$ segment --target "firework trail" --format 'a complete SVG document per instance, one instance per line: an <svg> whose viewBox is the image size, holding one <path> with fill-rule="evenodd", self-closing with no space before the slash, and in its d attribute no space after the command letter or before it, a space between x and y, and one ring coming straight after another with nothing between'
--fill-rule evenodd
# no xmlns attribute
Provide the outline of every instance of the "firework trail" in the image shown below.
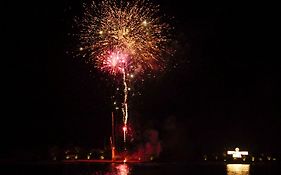
<svg viewBox="0 0 281 175"><path fill-rule="evenodd" d="M126 134L127 128L128 112L128 101L127 103L128 95L128 90L126 78L126 73L124 68L123 70L123 75L124 91L124 103L123 101L124 108L122 109L123 113L123 119L124 125L123 129L124 135L124 142L126 142Z"/></svg>
<svg viewBox="0 0 281 175"><path fill-rule="evenodd" d="M80 53L85 59L87 63L93 64L97 68L104 72L108 72L112 75L123 75L124 94L123 109L122 107L124 127L127 128L128 114L128 96L127 75L143 75L146 71L161 70L165 68L165 55L171 51L166 47L169 40L169 35L170 26L161 19L159 6L151 3L147 0L116 1L112 0L104 0L100 1L94 1L90 4L84 4L83 14L82 17L74 18L79 28L79 39L81 45L79 49ZM125 140L126 130L124 129L124 142Z"/></svg>

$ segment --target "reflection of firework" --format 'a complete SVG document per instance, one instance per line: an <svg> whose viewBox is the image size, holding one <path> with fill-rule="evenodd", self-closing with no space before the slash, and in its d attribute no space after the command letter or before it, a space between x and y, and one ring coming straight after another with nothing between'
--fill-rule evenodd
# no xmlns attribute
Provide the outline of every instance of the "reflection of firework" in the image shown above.
<svg viewBox="0 0 281 175"><path fill-rule="evenodd" d="M105 0L98 3L94 2L90 5L84 5L85 10L82 17L76 19L77 23L80 28L80 37L81 45L80 50L83 55L88 57L90 62L92 62L100 69L114 74L120 72L116 70L114 66L117 65L119 60L114 60L113 54L117 55L120 54L126 55L126 59L122 60L126 62L126 71L129 73L140 73L146 70L160 69L164 67L164 60L161 56L162 54L167 52L166 45L168 41L168 38L166 34L170 27L159 18L159 8L146 0L137 0L129 2L118 2L111 0ZM110 64L114 65L113 68Z"/></svg>

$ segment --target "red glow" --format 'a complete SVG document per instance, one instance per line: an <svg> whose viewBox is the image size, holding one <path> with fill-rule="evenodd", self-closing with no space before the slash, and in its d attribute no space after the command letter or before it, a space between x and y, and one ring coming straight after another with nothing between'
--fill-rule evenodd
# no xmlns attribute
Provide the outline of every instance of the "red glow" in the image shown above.
<svg viewBox="0 0 281 175"><path fill-rule="evenodd" d="M125 126L123 126L123 131L126 132L127 131L127 127Z"/></svg>

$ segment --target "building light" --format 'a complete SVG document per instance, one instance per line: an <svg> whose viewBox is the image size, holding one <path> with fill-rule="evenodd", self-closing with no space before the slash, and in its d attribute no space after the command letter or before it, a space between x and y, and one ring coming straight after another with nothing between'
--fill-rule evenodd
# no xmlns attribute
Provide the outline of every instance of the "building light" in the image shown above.
<svg viewBox="0 0 281 175"><path fill-rule="evenodd" d="M252 157L252 161L254 162L255 161L255 157Z"/></svg>
<svg viewBox="0 0 281 175"><path fill-rule="evenodd" d="M239 148L235 148L235 151L227 151L228 156L229 155L232 155L234 159L235 158L242 158L242 155L248 155L248 151L239 151Z"/></svg>

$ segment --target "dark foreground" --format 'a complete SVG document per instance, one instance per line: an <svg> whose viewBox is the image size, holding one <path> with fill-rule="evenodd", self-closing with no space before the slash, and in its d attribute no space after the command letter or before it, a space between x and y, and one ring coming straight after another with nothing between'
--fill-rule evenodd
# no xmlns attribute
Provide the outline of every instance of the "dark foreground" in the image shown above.
<svg viewBox="0 0 281 175"><path fill-rule="evenodd" d="M35 174L40 175L44 174L53 175L59 174L66 175L179 175L183 174L194 175L281 175L281 167L278 163L276 164L238 164L216 163L198 163L184 162L186 163L172 162L168 163L152 162L141 163L131 162L124 163L120 162L116 163L106 162L85 162L60 162L59 163L45 162L27 163L29 162L6 163L1 162L0 174L7 175L7 174L24 175L28 175Z"/></svg>

